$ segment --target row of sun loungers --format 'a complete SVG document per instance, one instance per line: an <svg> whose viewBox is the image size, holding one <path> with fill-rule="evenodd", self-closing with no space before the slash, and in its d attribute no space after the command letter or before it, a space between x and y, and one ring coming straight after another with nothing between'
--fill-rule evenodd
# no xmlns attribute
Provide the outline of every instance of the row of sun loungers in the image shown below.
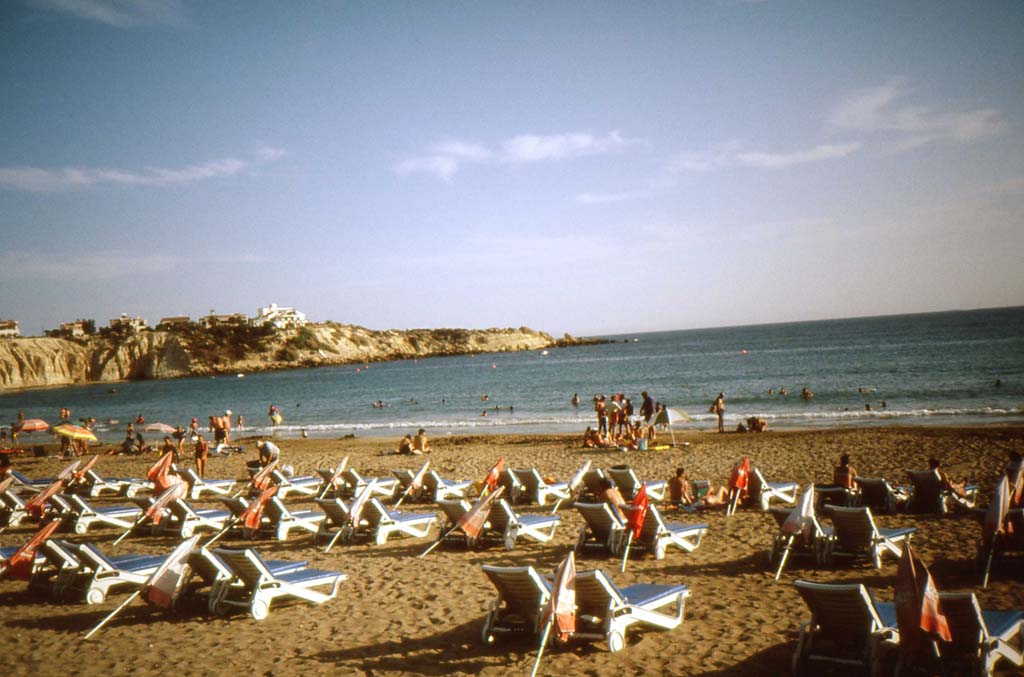
<svg viewBox="0 0 1024 677"><path fill-rule="evenodd" d="M667 630L676 629L683 621L685 601L690 593L686 585L638 584L620 589L601 569L577 572L575 583L577 629L574 636L606 641L610 651L617 652L625 646L627 630L634 626ZM490 604L482 631L483 641L493 643L498 636L510 633L539 635L542 631L542 615L545 605L552 594L550 582L531 567L503 567L484 565L483 572L497 590L497 596Z"/></svg>
<svg viewBox="0 0 1024 677"><path fill-rule="evenodd" d="M862 584L829 584L798 580L793 583L811 613L810 619L801 625L797 646L793 656L794 674L824 674L825 668L810 665L825 662L860 666L870 674L876 674L884 650L898 648L900 639L894 603L877 602L870 590ZM996 664L1003 659L1018 667L1024 664L1021 648L1024 612L983 610L973 592L939 592L939 605L949 624L952 641L942 643L939 667L943 674L949 674L948 667L967 667L966 673L992 675ZM921 655L908 657L904 651L898 659L898 664L909 661L926 665L935 658Z"/></svg>

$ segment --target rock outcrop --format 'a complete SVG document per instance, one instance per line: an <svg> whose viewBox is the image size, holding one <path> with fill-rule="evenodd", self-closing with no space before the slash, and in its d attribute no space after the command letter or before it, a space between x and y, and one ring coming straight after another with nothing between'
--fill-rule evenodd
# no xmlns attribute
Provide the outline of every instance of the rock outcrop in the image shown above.
<svg viewBox="0 0 1024 677"><path fill-rule="evenodd" d="M86 339L30 338L0 340L0 388L7 389L125 380L151 379L383 361L448 355L535 350L591 343L595 341L565 335L561 340L529 328L472 330L458 329L370 330L359 326L324 323L297 329L255 333L243 328L226 332L194 330L180 334L168 332L144 332L120 338L91 337Z"/></svg>

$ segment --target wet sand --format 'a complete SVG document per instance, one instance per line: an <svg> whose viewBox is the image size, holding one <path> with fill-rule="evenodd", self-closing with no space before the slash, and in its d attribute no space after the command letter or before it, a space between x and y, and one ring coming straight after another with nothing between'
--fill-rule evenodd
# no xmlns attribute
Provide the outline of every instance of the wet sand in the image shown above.
<svg viewBox="0 0 1024 677"><path fill-rule="evenodd" d="M479 634L494 590L480 570L481 564L528 565L549 573L575 543L582 521L573 509L561 510L562 521L551 544L522 541L511 553L499 545L470 551L444 544L422 561L416 557L431 541L394 537L383 547L363 542L335 547L327 556L306 536L295 532L287 542L252 542L265 557L309 560L310 566L343 571L349 576L336 599L319 606L297 603L274 604L269 618L258 623L240 613L222 619L195 608L176 616L135 604L89 642L80 636L125 598L117 593L98 606L36 599L21 582L0 581L0 602L5 630L0 638L0 662L9 674L240 674L504 675L528 673L536 653L536 641L483 644ZM351 465L365 475L388 475L395 468L417 469L425 458L446 479L480 479L500 456L512 467L537 467L543 475L565 480L588 458L599 468L628 462L641 478L667 479L680 464L692 479L705 478L721 484L738 458L748 456L770 481L828 482L840 453L849 453L857 472L903 484L905 468L925 468L928 457L936 455L953 478L964 477L981 486L979 505L984 506L1012 448L1024 454L1024 428L895 428L746 434L676 433L689 446L665 451L631 452L583 450L575 436L451 436L432 440L433 452L422 457L379 455L398 444L396 439L281 440L282 459L302 475L335 464L347 453ZM878 571L868 563L821 568L795 559L776 583L767 568L767 552L778 529L771 515L747 508L727 520L721 511L672 515L670 520L708 522L710 530L695 553L670 550L665 559L635 558L622 574L615 559L592 554L579 557L578 568L603 568L621 586L642 582L686 583L691 591L683 626L671 632L630 632L626 649L612 655L604 642L576 640L548 648L540 674L631 675L759 675L787 673L799 626L809 615L791 583L795 578L866 583L880 599L891 600L897 564L889 557ZM879 516L878 526L917 526L912 545L931 569L939 589L978 589L974 558L981 525L969 514ZM983 607L1024 610L1024 583L1019 572L996 571L988 589L978 591ZM172 537L133 536L112 549L118 530L95 528L85 538L110 553L167 553L176 543ZM208 477L244 477L245 461L255 458L255 442L242 439L248 453L209 461ZM96 469L108 476L139 476L154 458L103 457ZM29 476L50 476L64 464L57 458L18 457L14 464ZM26 525L0 534L0 546L21 544L34 529ZM304 499L288 497L289 507L316 507ZM428 504L406 504L410 511L431 511ZM226 546L250 543L240 537L225 540ZM541 512L538 506L524 506L522 511ZM125 499L99 500L114 505Z"/></svg>

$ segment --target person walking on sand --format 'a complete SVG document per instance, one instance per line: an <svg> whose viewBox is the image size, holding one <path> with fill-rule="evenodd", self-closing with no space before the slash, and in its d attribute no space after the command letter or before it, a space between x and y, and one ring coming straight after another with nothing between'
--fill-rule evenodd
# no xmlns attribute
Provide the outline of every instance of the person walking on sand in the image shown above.
<svg viewBox="0 0 1024 677"><path fill-rule="evenodd" d="M720 392L713 402L709 410L709 413L713 413L717 415L718 423L718 433L725 433L724 422L724 414L725 410L724 397L724 393Z"/></svg>
<svg viewBox="0 0 1024 677"><path fill-rule="evenodd" d="M209 453L209 444L201 434L198 434L194 447L195 461L198 475L201 479L205 479L205 469Z"/></svg>
<svg viewBox="0 0 1024 677"><path fill-rule="evenodd" d="M653 400L646 391L641 392L642 402L640 409L640 413L646 425L650 425L651 419L654 413L655 406Z"/></svg>

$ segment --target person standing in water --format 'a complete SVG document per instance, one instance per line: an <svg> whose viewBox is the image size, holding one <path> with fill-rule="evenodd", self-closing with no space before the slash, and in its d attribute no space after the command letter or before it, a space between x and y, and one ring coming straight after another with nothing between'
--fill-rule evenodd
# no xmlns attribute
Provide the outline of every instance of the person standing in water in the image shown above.
<svg viewBox="0 0 1024 677"><path fill-rule="evenodd" d="M580 398L578 394L579 393L574 393L573 397L571 399L571 404L574 408L578 408L580 405Z"/></svg>
<svg viewBox="0 0 1024 677"><path fill-rule="evenodd" d="M725 410L724 397L724 393L720 392L713 402L709 410L709 413L713 413L717 415L718 423L718 433L725 433L724 424L724 414Z"/></svg>

